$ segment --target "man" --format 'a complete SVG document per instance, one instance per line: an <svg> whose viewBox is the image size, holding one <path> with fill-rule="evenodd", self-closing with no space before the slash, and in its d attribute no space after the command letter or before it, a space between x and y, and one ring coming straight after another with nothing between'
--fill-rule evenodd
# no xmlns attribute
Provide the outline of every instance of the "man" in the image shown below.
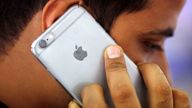
<svg viewBox="0 0 192 108"><path fill-rule="evenodd" d="M138 66L147 88L148 96L148 106L152 108L189 108L189 103L187 95L182 91L171 87L167 63L163 48L163 44L166 38L173 36L173 32L176 26L176 22L179 14L184 4L183 0L131 0L124 0L120 1L116 0L85 0L84 3L79 0L16 0L12 1L4 0L0 0L0 50L1 54L0 69L0 100L9 107L27 108L58 107L67 107L72 98L67 93L42 66L32 55L30 51L31 43L45 30L49 27L73 4L83 4L103 27L122 48L118 46L111 46L105 50L105 65L108 84L113 101L116 108L140 108L141 106L125 68L123 56L122 57L123 50ZM104 100L102 89L99 85L94 84L84 88L82 95L83 103L85 108L106 108L107 106Z"/></svg>

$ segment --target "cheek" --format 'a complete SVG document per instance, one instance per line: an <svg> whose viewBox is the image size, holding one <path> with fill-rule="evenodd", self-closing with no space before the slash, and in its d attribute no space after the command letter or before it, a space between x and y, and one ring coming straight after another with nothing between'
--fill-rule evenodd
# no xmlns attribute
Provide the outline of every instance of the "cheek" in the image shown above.
<svg viewBox="0 0 192 108"><path fill-rule="evenodd" d="M129 57L130 58L136 63L139 63L144 62L147 57L147 55L143 52L143 48L142 50L140 43L139 45L138 39L134 31L131 31L130 28L128 32L126 29L125 31L123 27L116 27L116 26L112 29L111 34L112 38L116 41L116 43L122 47L124 51Z"/></svg>
<svg viewBox="0 0 192 108"><path fill-rule="evenodd" d="M111 35L116 42L116 43L122 47L124 51L134 63L138 64L139 63L154 63L160 66L160 67L165 74L168 79L170 80L169 74L169 70L167 60L165 55L164 52L156 51L158 52L152 53L146 53L143 48L143 44L140 43L139 39L135 34L133 35L128 34L125 36L121 30L113 30L113 32L111 32Z"/></svg>
<svg viewBox="0 0 192 108"><path fill-rule="evenodd" d="M154 63L160 66L163 71L168 78L169 78L168 72L169 74L168 64L164 53L159 51L158 51L154 53L147 53L144 49L144 44L141 43L141 36L138 34L145 31L149 31L147 30L150 29L147 25L148 22L142 21L141 20L128 18L123 15L122 15L115 21L114 22L112 27L110 31L110 34L112 37L116 42L119 45L124 49L124 51L134 63L138 64L139 63ZM139 21L139 25L138 23Z"/></svg>

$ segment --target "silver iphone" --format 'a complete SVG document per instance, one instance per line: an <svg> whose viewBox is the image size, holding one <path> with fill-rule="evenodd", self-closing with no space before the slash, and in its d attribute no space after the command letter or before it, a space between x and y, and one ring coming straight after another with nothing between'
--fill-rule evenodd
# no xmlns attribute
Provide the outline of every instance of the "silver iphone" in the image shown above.
<svg viewBox="0 0 192 108"><path fill-rule="evenodd" d="M32 47L32 52L35 56L53 76L70 94L81 106L82 104L80 94L84 86L94 83L97 83L103 86L106 97L107 102L109 103L111 107L113 106L111 100L107 86L105 75L103 54L106 47L110 45L115 45L116 43L84 8L80 6L73 6L48 29L37 39L33 42ZM125 59L129 75L130 75L132 82L135 87L138 96L141 102L144 102L143 96L144 94L144 85L142 80L140 76L136 65L125 55Z"/></svg>

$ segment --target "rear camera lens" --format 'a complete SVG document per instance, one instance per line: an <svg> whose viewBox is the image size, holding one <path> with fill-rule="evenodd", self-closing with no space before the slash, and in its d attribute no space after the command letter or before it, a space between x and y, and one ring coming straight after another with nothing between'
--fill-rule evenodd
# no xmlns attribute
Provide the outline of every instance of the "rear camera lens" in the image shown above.
<svg viewBox="0 0 192 108"><path fill-rule="evenodd" d="M45 40L41 40L40 42L39 40L39 44L40 48L46 48L47 46L47 42Z"/></svg>

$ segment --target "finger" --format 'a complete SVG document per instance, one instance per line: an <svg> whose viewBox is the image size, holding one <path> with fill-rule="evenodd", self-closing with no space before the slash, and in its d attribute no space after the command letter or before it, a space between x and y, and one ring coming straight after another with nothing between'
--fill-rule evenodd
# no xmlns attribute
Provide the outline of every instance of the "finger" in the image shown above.
<svg viewBox="0 0 192 108"><path fill-rule="evenodd" d="M80 108L80 107L75 101L71 101L68 105L68 108Z"/></svg>
<svg viewBox="0 0 192 108"><path fill-rule="evenodd" d="M128 74L127 71L125 63L123 54L123 50L118 46L111 46L107 48L105 52L105 65L107 81L109 87L110 93L112 97L113 102L116 108L140 108L140 106L139 101L137 97L136 92L132 84Z"/></svg>
<svg viewBox="0 0 192 108"><path fill-rule="evenodd" d="M177 89L173 89L173 94L174 104L174 108L190 108L190 104L188 95L186 93L182 91Z"/></svg>
<svg viewBox="0 0 192 108"><path fill-rule="evenodd" d="M149 100L149 104L150 108L173 108L173 104L172 89L169 84L167 79L166 78L164 74L158 66L154 64L143 64L139 65L139 68L144 80L146 87L148 91Z"/></svg>
<svg viewBox="0 0 192 108"><path fill-rule="evenodd" d="M103 90L101 86L96 84L94 84L89 86L88 86L83 89L82 96L83 104L83 108L107 108L107 105L105 101L104 96Z"/></svg>

